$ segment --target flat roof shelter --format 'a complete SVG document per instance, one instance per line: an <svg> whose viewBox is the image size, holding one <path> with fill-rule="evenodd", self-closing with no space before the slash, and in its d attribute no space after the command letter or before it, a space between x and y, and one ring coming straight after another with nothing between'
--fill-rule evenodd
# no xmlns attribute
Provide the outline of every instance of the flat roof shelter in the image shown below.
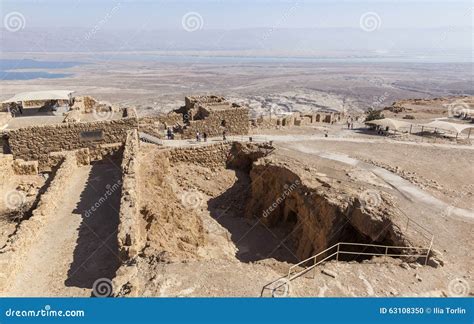
<svg viewBox="0 0 474 324"><path fill-rule="evenodd" d="M388 127L394 130L398 130L402 128L408 128L412 127L413 124L408 122L398 120L389 118L385 118L383 119L372 120L367 122L366 123L366 124L379 125L377 126Z"/></svg>
<svg viewBox="0 0 474 324"><path fill-rule="evenodd" d="M3 103L12 103L30 101L36 101L59 100L70 100L71 96L74 91L68 90L51 90L47 91L42 91L26 92L20 93L2 102Z"/></svg>
<svg viewBox="0 0 474 324"><path fill-rule="evenodd" d="M474 125L459 124L447 122L445 121L435 120L435 121L425 124L420 125L420 126L425 127L444 130L445 131L456 133L456 137L457 136L461 133L466 130L468 130L468 139L470 136L471 130L474 129Z"/></svg>
<svg viewBox="0 0 474 324"><path fill-rule="evenodd" d="M383 127L389 127L390 129L398 131L402 128L409 128L411 133L413 126L421 127L422 133L424 128L431 128L437 130L441 130L454 133L456 134L456 137L461 133L468 130L468 138L470 137L471 131L474 127L474 124L460 124L437 120L424 124L411 123L406 121L402 121L394 119L388 118L381 119L369 121L367 121L366 124L373 125L377 125Z"/></svg>

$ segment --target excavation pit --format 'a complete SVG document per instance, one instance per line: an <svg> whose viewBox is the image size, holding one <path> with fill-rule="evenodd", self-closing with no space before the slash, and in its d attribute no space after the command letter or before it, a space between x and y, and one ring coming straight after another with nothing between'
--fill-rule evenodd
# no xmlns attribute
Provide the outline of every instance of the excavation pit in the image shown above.
<svg viewBox="0 0 474 324"><path fill-rule="evenodd" d="M142 151L142 161L140 197L140 209L144 239L142 256L152 256L156 261L173 262L224 257L233 258L246 263L263 261L269 259L294 265L340 242L360 244L355 246L346 245L337 258L341 261L361 261L386 253L395 257L405 251L401 249L388 249L384 246L411 247L410 241L404 236L396 222L403 217L387 204L385 194L380 194L376 206L369 206L360 197L358 187L351 188L343 184L331 184L318 178L316 170L306 171L300 165L281 160L279 156L272 153L274 149L268 145L228 143L200 147L150 151L146 149Z"/></svg>

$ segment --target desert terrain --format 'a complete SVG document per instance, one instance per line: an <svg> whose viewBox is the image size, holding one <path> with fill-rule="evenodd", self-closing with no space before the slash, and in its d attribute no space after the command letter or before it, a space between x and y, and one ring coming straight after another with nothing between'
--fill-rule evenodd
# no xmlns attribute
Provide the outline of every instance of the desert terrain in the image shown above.
<svg viewBox="0 0 474 324"><path fill-rule="evenodd" d="M472 105L472 73L465 64L377 63L259 63L239 62L216 64L189 62L122 61L117 59L98 60L93 57L57 53L46 56L50 59L84 62L79 65L53 71L73 75L58 79L0 80L1 96L5 99L19 92L52 89L69 89L122 107L136 107L138 118L168 112L182 106L184 95L220 94L230 101L249 107L249 117L290 113L334 112L357 118L351 130L343 119L332 123L318 122L310 125L263 127L252 125L247 134L211 137L205 142L187 138L142 140L139 125L121 141L119 150L112 147L99 159L87 151L64 150L60 164L27 176L14 171L12 154L2 153L0 163L1 192L5 199L0 201L0 253L14 259L0 259L3 264L9 264L11 278L2 272L1 296L101 296L97 281L101 280L110 285L104 296L277 296L467 296L473 294L472 234L474 221L473 176L474 148L466 133L458 138L447 134L398 133L381 135L365 126L363 120L368 109L383 109L385 116L402 119L409 113L418 122L440 119L466 124L471 122L449 116L449 105L461 99ZM332 247L342 248L340 242L360 244L362 249L352 246L344 253L312 267L318 260L304 261ZM31 59L43 59L45 54L23 54Z"/></svg>
<svg viewBox="0 0 474 324"><path fill-rule="evenodd" d="M391 105L396 100L416 98L431 98L447 96L473 95L471 66L467 63L387 63L350 61L306 62L297 58L278 61L235 57L221 63L210 63L213 57L185 56L169 57L137 52L126 54L105 52L88 54L66 53L2 53L2 59L7 60L15 59L13 72L38 71L70 75L59 79L1 80L1 96L7 98L19 92L49 89L66 89L76 91L78 95L88 95L123 106L131 105L136 107L140 115L154 114L169 111L180 106L185 95L206 94L218 94L236 102L248 104L252 109L253 114L276 112L323 110L334 111L364 111L371 107L378 109ZM21 59L50 61L60 68L48 69L23 69ZM78 62L71 67L65 68L59 63Z"/></svg>

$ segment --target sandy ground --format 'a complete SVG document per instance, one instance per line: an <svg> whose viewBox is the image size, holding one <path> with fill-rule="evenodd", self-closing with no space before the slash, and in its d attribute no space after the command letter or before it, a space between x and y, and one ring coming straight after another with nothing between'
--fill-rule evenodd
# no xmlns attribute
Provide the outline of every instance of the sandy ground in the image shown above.
<svg viewBox="0 0 474 324"><path fill-rule="evenodd" d="M360 263L354 262L326 263L310 273L292 281L288 295L296 296L454 296L453 286L462 287L472 294L472 264L470 239L474 222L472 198L472 166L470 162L474 157L474 146L440 143L436 144L399 141L345 130L335 126L329 128L331 136L326 138L313 128L301 128L287 132L281 129L278 136L263 132L253 140L273 140L279 156L294 160L327 176L328 181L346 181L370 184L392 195L400 211L423 227L410 223L406 232L419 237L421 246L428 246L434 233L433 247L443 255L444 266L436 268L404 263L399 260L378 258ZM190 190L198 195L199 206L194 209L202 220L208 241L198 249L201 259L195 259L182 263L160 263L142 268L143 273L150 272L156 275L141 279L148 283L141 293L148 296L272 296L272 290L262 288L287 274L288 269L293 262L290 244L287 248L280 244L285 236L285 229L267 228L262 224L242 218L242 197L247 187L245 178L230 170L210 170L197 166L177 166L173 169L174 189L178 196ZM176 146L208 145L187 141L164 141L165 145ZM208 143L220 142L220 138L210 138ZM329 270L336 278L323 273L324 269Z"/></svg>
<svg viewBox="0 0 474 324"><path fill-rule="evenodd" d="M70 185L65 189L64 194L61 198L62 203L55 218L43 228L37 241L27 255L25 261L15 277L12 288L3 295L10 296L91 296L94 281L101 278L113 278L118 265L116 234L118 223L118 205L119 193L115 192L94 212L90 214L90 209L104 193L107 185L112 184L117 181L121 171L113 165L101 164L96 164L92 166L78 168L71 178Z"/></svg>
<svg viewBox="0 0 474 324"><path fill-rule="evenodd" d="M351 132L335 126L329 128L331 136L326 138L315 128L303 128L293 131L258 135L255 140L272 140L282 158L295 160L335 181L341 180L360 183L368 183L392 195L402 212L436 235L432 246L443 255L444 266L437 268L406 264L394 259L375 259L361 263L353 262L328 263L293 281L288 292L281 292L293 296L454 296L452 285L468 283L468 294L473 280L470 238L473 230L472 209L472 175L470 162L474 156L474 148L469 145L404 142ZM192 165L175 165L168 176L153 181L153 172L161 173L162 167L154 160L148 160L142 156L142 178L155 189L144 187L148 203L153 204L165 198L173 204L149 205L161 208L172 208L173 222L166 221L159 215L166 215L172 209L165 209L156 214L156 225L148 235L150 246L145 253L151 257L139 265L141 279L144 283L140 296L271 296L273 291L263 288L287 274L288 269L295 261L291 244L286 239L288 228L269 228L254 220L243 218L243 206L249 183L246 175L232 170L220 169L214 170ZM64 196L69 198L64 201L57 218L45 228L35 249L30 250L25 267L21 269L9 295L47 296L90 296L93 283L98 278L113 278L118 265L114 244L118 201L113 201L97 215L87 219L81 216L96 200L104 186L115 181L118 170L115 165L98 165L77 170ZM170 248L183 247L185 252L171 257L160 256L165 262L159 261L153 253L153 243L158 251L163 246ZM191 229L189 225L196 226L203 239L198 238L196 248L185 247L178 242L193 242L187 234ZM190 211L182 202L182 197L192 191L198 198ZM197 146L193 141L164 141L165 145L180 146ZM154 144L144 144L142 154L153 156ZM329 270L335 277L322 273L324 269ZM212 138L208 143L219 142L219 138ZM44 262L44 255L50 256L49 263ZM186 221L195 217L198 222Z"/></svg>

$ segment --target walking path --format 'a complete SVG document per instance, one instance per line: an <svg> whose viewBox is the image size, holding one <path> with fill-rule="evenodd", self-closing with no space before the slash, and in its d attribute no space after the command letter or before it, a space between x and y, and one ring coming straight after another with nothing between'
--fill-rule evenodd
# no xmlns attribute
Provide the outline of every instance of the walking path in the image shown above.
<svg viewBox="0 0 474 324"><path fill-rule="evenodd" d="M366 170L371 172L389 184L413 202L427 205L431 208L437 209L439 212L468 219L474 219L474 211L455 207L444 202L432 196L432 195L394 173L387 170L358 160L350 157L344 154L336 153L330 153L310 148L306 145L298 144L293 144L284 146L285 149L316 155L323 158L340 162Z"/></svg>
<svg viewBox="0 0 474 324"><path fill-rule="evenodd" d="M313 140L335 142L371 143L386 143L404 145L409 145L427 147L452 148L462 150L474 150L474 145L468 145L447 144L437 143L412 142L406 141L398 141L385 138L381 139L375 138L374 139L362 138L334 137L325 137L322 135L266 135L263 134L259 135L233 136L227 136L227 141L249 141L249 137L252 137L252 141L257 142L266 142L270 141L279 142L288 142L309 141ZM206 142L202 141L197 143L195 139L181 140L163 140L162 142L163 146L170 147L177 147L214 144L216 143L223 142L222 137L212 137Z"/></svg>
<svg viewBox="0 0 474 324"><path fill-rule="evenodd" d="M120 173L115 166L103 164L78 168L70 179L69 185L65 188L62 196L58 198L61 202L58 212L44 227L37 240L28 253L14 280L12 287L6 295L13 296L91 296L91 289L94 281L100 278L113 278L118 265L116 234L116 230L118 223L118 209L119 189L97 207L98 202L108 188L110 189ZM91 206L97 206L96 212L91 212Z"/></svg>

